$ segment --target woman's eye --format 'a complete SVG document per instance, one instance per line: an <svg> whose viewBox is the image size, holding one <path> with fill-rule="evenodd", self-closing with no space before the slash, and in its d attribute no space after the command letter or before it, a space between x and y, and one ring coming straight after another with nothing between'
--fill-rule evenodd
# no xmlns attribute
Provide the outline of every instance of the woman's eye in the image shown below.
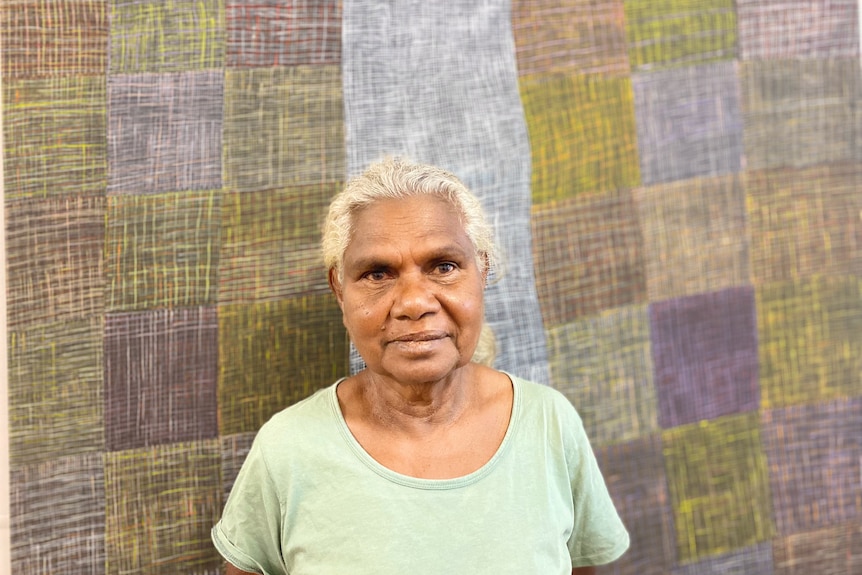
<svg viewBox="0 0 862 575"><path fill-rule="evenodd" d="M437 265L438 272L445 274L452 272L456 269L456 265L450 262L444 262Z"/></svg>

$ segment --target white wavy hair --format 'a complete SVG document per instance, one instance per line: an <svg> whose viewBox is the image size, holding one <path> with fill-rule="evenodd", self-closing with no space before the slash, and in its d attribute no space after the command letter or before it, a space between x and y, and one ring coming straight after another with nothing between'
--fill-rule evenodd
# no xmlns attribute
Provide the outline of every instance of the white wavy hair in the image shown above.
<svg viewBox="0 0 862 575"><path fill-rule="evenodd" d="M335 271L339 280L343 279L343 257L352 236L355 214L381 199L400 199L414 196L429 195L444 199L460 214L461 223L476 252L477 265L483 274L488 274L497 265L497 254L493 230L479 201L457 177L448 171L431 165L416 163L402 157L387 157L369 166L362 174L351 179L344 188L332 201L323 224L322 245L324 263L327 269Z"/></svg>

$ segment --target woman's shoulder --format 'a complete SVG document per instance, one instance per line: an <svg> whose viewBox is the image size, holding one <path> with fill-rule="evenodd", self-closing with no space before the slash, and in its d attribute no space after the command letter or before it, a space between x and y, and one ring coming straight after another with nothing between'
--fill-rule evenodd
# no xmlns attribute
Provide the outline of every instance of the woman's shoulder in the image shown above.
<svg viewBox="0 0 862 575"><path fill-rule="evenodd" d="M582 426L582 422L576 408L562 392L548 385L536 382L508 373L516 389L516 395L520 396L521 409L526 417L533 417L540 416L546 420L553 420L564 426Z"/></svg>
<svg viewBox="0 0 862 575"><path fill-rule="evenodd" d="M566 454L565 461L572 465L581 460L583 453L590 450L589 443L583 421L572 402L561 392L553 387L512 376L513 380L521 392L520 425L524 437L529 441L542 441L549 445L557 445Z"/></svg>
<svg viewBox="0 0 862 575"><path fill-rule="evenodd" d="M540 383L506 372L520 392L525 399L533 402L537 402L565 410L574 409L574 407L566 396L558 390L549 385Z"/></svg>
<svg viewBox="0 0 862 575"><path fill-rule="evenodd" d="M320 460L342 453L344 446L344 439L339 427L338 418L332 404L334 400L334 384L320 389L309 396L279 411L260 427L252 443L251 451L266 467L271 475L281 477L297 477L297 470L305 468L314 468L325 463Z"/></svg>
<svg viewBox="0 0 862 575"><path fill-rule="evenodd" d="M258 432L259 441L275 438L280 442L317 432L317 427L330 425L334 415L332 408L333 394L336 383L319 389L310 395L276 412L268 421L263 424Z"/></svg>

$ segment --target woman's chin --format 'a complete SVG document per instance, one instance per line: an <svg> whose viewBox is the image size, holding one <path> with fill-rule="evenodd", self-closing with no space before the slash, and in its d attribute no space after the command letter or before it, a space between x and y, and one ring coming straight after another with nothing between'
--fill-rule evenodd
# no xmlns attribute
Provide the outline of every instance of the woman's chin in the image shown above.
<svg viewBox="0 0 862 575"><path fill-rule="evenodd" d="M407 360L403 359L390 365L381 364L379 372L400 383L409 385L438 383L448 378L469 362L461 362L459 357L449 357L445 358L435 357L426 357L424 358L414 358Z"/></svg>

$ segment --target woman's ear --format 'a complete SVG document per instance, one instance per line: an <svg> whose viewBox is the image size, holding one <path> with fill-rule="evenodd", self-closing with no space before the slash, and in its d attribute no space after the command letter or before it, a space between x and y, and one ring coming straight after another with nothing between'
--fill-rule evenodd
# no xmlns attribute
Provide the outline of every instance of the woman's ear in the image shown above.
<svg viewBox="0 0 862 575"><path fill-rule="evenodd" d="M342 307L343 302L342 285L335 268L330 268L328 272L328 282L331 290L335 296L340 307Z"/></svg>

